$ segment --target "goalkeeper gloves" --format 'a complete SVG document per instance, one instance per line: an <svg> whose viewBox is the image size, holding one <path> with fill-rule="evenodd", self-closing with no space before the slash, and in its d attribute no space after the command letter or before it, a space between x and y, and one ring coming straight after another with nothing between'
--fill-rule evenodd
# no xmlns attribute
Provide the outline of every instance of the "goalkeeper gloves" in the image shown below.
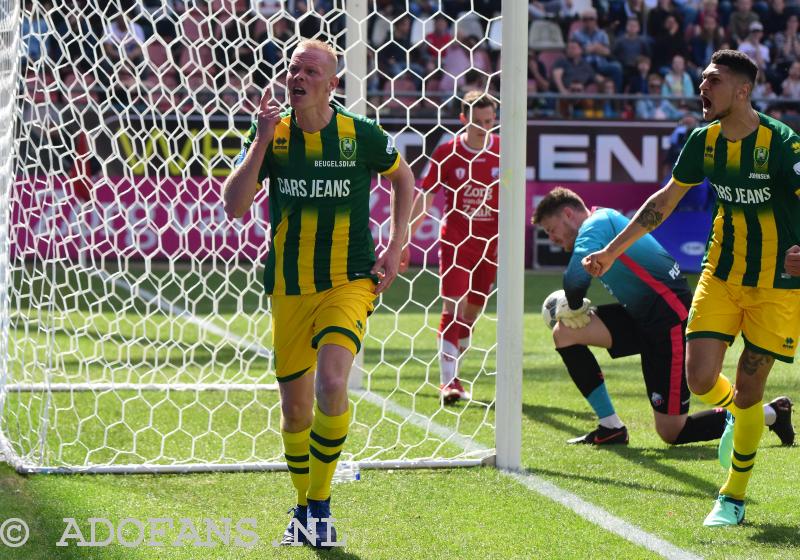
<svg viewBox="0 0 800 560"><path fill-rule="evenodd" d="M574 310L570 308L567 299L563 298L558 304L556 310L555 318L567 327L573 329L578 329L587 326L590 322L591 301L585 297L580 308Z"/></svg>

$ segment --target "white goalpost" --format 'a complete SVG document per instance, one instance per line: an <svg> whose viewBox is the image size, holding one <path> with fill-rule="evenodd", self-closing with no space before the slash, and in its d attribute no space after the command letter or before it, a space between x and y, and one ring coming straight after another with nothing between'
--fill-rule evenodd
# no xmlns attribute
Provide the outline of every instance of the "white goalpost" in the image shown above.
<svg viewBox="0 0 800 560"><path fill-rule="evenodd" d="M59 0L0 0L0 453L20 473L108 473L285 470L279 425L280 409L272 361L270 308L261 280L269 236L266 192L260 193L250 213L240 222L224 217L220 188L238 153L263 88L270 87L281 100L287 55L304 35L334 41L343 52L336 102L377 120L387 130L419 179L433 148L459 130L456 108L479 55L495 57L483 85L491 93L501 77L500 106L501 152L499 262L497 285L459 364L473 397L453 407L440 403L436 333L441 305L435 239L437 208L426 225L427 237L412 240L415 267L380 298L349 380L353 422L342 458L366 468L431 468L492 464L508 469L520 468L524 247L527 13L524 2L503 2L503 14L412 13L408 2L398 0L388 12L372 0L310 2L302 14L291 1L243 0L174 1L92 0L78 5ZM456 71L425 40L437 16L444 16L470 66ZM373 237L379 246L388 234L389 184L378 178L372 196ZM489 32L503 21L502 44L490 48Z"/></svg>

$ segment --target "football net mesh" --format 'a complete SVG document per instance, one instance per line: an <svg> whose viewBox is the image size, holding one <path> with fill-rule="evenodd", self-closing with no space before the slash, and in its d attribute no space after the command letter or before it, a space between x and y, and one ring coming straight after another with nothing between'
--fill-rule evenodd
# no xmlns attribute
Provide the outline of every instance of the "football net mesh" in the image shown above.
<svg viewBox="0 0 800 560"><path fill-rule="evenodd" d="M281 469L280 410L272 364L270 311L261 280L269 233L266 193L262 191L244 220L228 220L222 211L221 186L233 163L264 87L282 101L287 56L303 35L336 42L345 54L340 71L343 86L337 101L379 119L419 177L433 148L458 129L457 102L468 86L494 87L491 63L499 47L489 39L497 20L471 10L462 14L420 13L413 3L360 2L194 1L69 2L58 0L1 0L0 5L0 132L0 291L3 320L0 437L5 458L19 470L31 472L244 469ZM491 456L494 443L495 314L493 297L476 324L470 349L461 357L460 375L473 397L453 408L440 404L437 332L441 305L436 257L440 209L436 206L415 240L412 255L417 264L384 295L371 319L350 395L353 422L343 457L366 466L471 464ZM388 234L389 183L377 179L371 201L375 241L380 246ZM424 38L433 31L435 16L441 16L460 58L453 64Z"/></svg>

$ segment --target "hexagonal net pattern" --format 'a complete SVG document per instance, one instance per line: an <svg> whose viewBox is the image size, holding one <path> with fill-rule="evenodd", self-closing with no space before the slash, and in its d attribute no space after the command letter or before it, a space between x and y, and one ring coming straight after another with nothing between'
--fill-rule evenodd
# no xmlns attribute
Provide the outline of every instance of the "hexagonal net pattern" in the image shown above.
<svg viewBox="0 0 800 560"><path fill-rule="evenodd" d="M380 121L421 181L432 172L429 206L411 245L411 267L378 302L351 380L352 425L343 457L370 466L477 464L493 454L496 323L492 266L496 263L497 165L479 175L475 170L491 150L466 147L446 179L443 165L429 163L434 149L451 141L466 142L459 116L465 91L495 92L499 68L498 15L467 2L387 1L169 0L68 1L64 0L1 1L2 78L17 97L1 94L0 131L15 117L17 134L2 145L0 295L3 318L0 441L6 459L22 472L78 472L285 469L280 433L280 410L272 359L270 303L261 281L269 234L266 187L243 220L229 220L222 210L221 185L231 170L264 88L284 103L287 60L302 37L316 37L335 44L342 54L335 102ZM455 362L465 393L456 405L444 405L439 391L443 275L457 278L463 295L447 295L457 305ZM371 200L373 238L379 247L388 235L390 183L377 177ZM450 257L438 262L440 223L450 228ZM461 313L468 302L479 315L474 323Z"/></svg>

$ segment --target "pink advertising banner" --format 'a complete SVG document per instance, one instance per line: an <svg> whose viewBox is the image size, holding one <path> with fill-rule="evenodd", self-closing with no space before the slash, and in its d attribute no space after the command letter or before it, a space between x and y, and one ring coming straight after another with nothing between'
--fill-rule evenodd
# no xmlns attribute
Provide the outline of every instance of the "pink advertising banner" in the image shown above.
<svg viewBox="0 0 800 560"><path fill-rule="evenodd" d="M266 257L269 226L267 198L260 193L250 212L241 220L231 220L224 214L221 197L222 178L194 178L184 181L168 178L157 181L140 177L133 182L126 178L101 179L86 190L69 178L43 177L31 182L17 181L15 195L12 199L12 255L24 258L76 258L80 252L107 257L173 259L218 257L224 259L240 258L257 261ZM658 186L645 184L553 183L528 181L527 186L526 220L527 224L537 201L558 184L571 188L580 194L588 204L613 207L625 213L632 213ZM443 196L439 192L428 217L415 236L411 254L412 264L437 264L439 221L442 215ZM388 238L390 203L388 185L384 181L374 186L370 202L374 239L379 246Z"/></svg>

